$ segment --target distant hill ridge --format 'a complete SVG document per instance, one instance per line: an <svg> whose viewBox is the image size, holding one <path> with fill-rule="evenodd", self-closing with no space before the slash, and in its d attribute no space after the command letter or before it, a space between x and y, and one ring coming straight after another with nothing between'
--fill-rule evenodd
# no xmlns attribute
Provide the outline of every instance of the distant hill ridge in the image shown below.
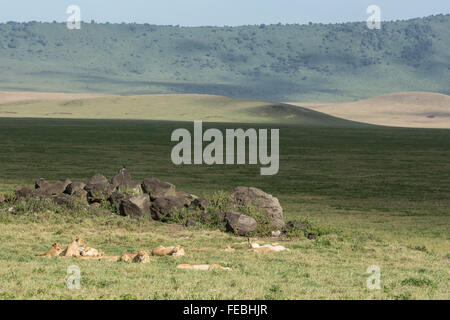
<svg viewBox="0 0 450 320"><path fill-rule="evenodd" d="M336 24L289 25L269 25L230 27L193 27L159 26L148 24L82 24L81 30L68 30L64 23L12 22L0 24L0 90L13 90L108 93L127 95L158 93L189 93L210 94L273 101L352 101L400 91L428 91L450 94L450 15L437 15L424 18L382 23L382 30L369 30L365 22Z"/></svg>

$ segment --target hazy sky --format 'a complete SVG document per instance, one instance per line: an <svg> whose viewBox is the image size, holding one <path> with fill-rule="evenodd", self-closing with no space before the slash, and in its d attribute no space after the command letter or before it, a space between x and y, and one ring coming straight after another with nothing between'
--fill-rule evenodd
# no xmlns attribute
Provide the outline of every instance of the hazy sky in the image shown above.
<svg viewBox="0 0 450 320"><path fill-rule="evenodd" d="M446 14L450 13L450 0L300 0L124 0L0 0L0 22L11 21L66 21L68 16L66 10L69 5L78 5L81 9L81 21L89 21L93 19L98 22L130 22L192 26L207 25L233 25L283 23L300 23L317 22L328 23L352 21L363 21L367 20L366 8L373 4L380 6L382 20L389 20L404 19L442 13Z"/></svg>

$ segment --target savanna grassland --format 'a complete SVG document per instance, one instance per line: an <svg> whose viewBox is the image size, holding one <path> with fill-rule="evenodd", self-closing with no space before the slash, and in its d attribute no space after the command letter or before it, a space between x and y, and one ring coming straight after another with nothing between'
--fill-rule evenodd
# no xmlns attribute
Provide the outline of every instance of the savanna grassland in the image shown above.
<svg viewBox="0 0 450 320"><path fill-rule="evenodd" d="M23 185L31 185L35 179L43 177L51 181L63 179L83 180L98 172L110 177L124 164L136 180L154 176L175 184L177 189L208 197L218 190L231 191L236 185L255 186L278 197L284 209L285 220L308 220L324 232L313 241L301 235L276 240L263 238L258 240L281 243L292 251L259 256L240 243L247 240L217 230L186 228L180 225L134 220L93 209L76 215L49 207L35 212L7 213L8 205L0 206L0 299L299 299L449 299L449 282L450 130L349 126L311 126L288 124L248 124L204 123L204 127L228 128L245 127L280 128L280 170L277 176L265 177L259 175L259 166L174 166L170 159L171 148L170 135L174 129L184 127L192 130L192 122L110 120L30 119L1 118L0 123L0 192L7 192ZM89 245L101 249L110 255L120 255L128 250L151 249L159 245L184 245L187 254L177 259L169 257L155 258L147 265L100 261L88 261L38 258L33 254L45 252L54 240L66 244L78 235L83 237ZM174 268L180 263L217 263L230 267L232 271L191 272ZM82 286L80 290L68 290L65 285L67 267L74 264L81 268ZM371 265L380 265L382 290L369 291L366 287L366 269ZM228 245L237 249L233 254L222 250Z"/></svg>

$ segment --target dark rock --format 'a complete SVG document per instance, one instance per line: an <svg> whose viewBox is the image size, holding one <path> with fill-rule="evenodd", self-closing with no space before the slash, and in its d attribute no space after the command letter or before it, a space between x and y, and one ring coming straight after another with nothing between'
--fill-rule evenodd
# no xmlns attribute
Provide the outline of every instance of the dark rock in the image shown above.
<svg viewBox="0 0 450 320"><path fill-rule="evenodd" d="M177 197L170 196L166 197L162 197L158 198L151 204L150 209L152 218L156 220L166 221L167 219L172 217L174 210L181 210L184 208L184 204L183 200Z"/></svg>
<svg viewBox="0 0 450 320"><path fill-rule="evenodd" d="M126 184L122 184L118 186L118 190L121 194L122 193L129 195L142 195L143 192L142 191L141 185L139 182L135 182L131 181Z"/></svg>
<svg viewBox="0 0 450 320"><path fill-rule="evenodd" d="M58 195L64 193L68 185L72 183L69 179L67 179L63 181L58 181L52 184L50 184L44 187L39 187L41 188L37 189L37 193L46 196Z"/></svg>
<svg viewBox="0 0 450 320"><path fill-rule="evenodd" d="M15 191L16 198L19 200L20 200L26 199L37 196L34 190L28 187L23 187Z"/></svg>
<svg viewBox="0 0 450 320"><path fill-rule="evenodd" d="M150 204L149 195L139 195L137 196L133 196L121 201L120 207L120 211L121 215L125 216L129 216L135 218L139 218L149 213Z"/></svg>
<svg viewBox="0 0 450 320"><path fill-rule="evenodd" d="M307 237L309 240L312 240L316 239L316 235L315 234L309 233Z"/></svg>
<svg viewBox="0 0 450 320"><path fill-rule="evenodd" d="M92 185L88 188L86 185L85 189L87 192L87 198L89 202L89 203L98 202L100 203L109 199L115 188L110 184L108 183L103 185L101 184L96 185Z"/></svg>
<svg viewBox="0 0 450 320"><path fill-rule="evenodd" d="M76 207L77 205L77 199L67 194L60 194L52 197L53 202L58 205L60 206L64 206L69 209L72 209Z"/></svg>
<svg viewBox="0 0 450 320"><path fill-rule="evenodd" d="M209 200L206 198L197 198L192 201L191 206L192 208L197 209L202 211L206 211L208 206Z"/></svg>
<svg viewBox="0 0 450 320"><path fill-rule="evenodd" d="M223 212L219 212L215 214L215 215L219 222L226 223L226 213Z"/></svg>
<svg viewBox="0 0 450 320"><path fill-rule="evenodd" d="M180 198L184 202L184 206L187 207L189 207L194 200L198 198L196 195L195 197L195 195L180 191L181 192L176 192L176 197Z"/></svg>
<svg viewBox="0 0 450 320"><path fill-rule="evenodd" d="M45 180L46 179L41 178L35 181L35 189L43 189L51 185L50 184L50 183Z"/></svg>
<svg viewBox="0 0 450 320"><path fill-rule="evenodd" d="M71 182L66 188L64 192L65 193L71 195L75 194L77 191L82 190L85 188L86 184L82 182Z"/></svg>
<svg viewBox="0 0 450 320"><path fill-rule="evenodd" d="M86 188L89 189L93 186L96 185L108 185L110 184L106 177L100 174L95 174L95 175L88 179L86 183Z"/></svg>
<svg viewBox="0 0 450 320"><path fill-rule="evenodd" d="M188 218L185 224L186 227L193 227L197 226L197 222L195 220Z"/></svg>
<svg viewBox="0 0 450 320"><path fill-rule="evenodd" d="M127 171L124 167L123 169L119 170L117 174L111 179L111 184L115 187L117 187L126 185L130 185L132 181L131 179L131 175L128 170Z"/></svg>
<svg viewBox="0 0 450 320"><path fill-rule="evenodd" d="M89 203L100 202L106 201L111 195L115 188L114 186L110 184L108 180L102 175L96 174L87 181L84 189L87 191L87 198Z"/></svg>
<svg viewBox="0 0 450 320"><path fill-rule="evenodd" d="M123 199L124 201L126 197L123 193L116 191L112 193L108 200L114 208L115 208L117 212L120 212L120 206Z"/></svg>
<svg viewBox="0 0 450 320"><path fill-rule="evenodd" d="M226 212L226 226L227 230L241 236L249 235L253 233L257 232L258 228L256 220L253 218L245 215L238 212L232 211Z"/></svg>
<svg viewBox="0 0 450 320"><path fill-rule="evenodd" d="M176 196L176 192L175 187L174 185L167 182L160 181L159 179L155 178L148 178L143 180L142 186L143 192L149 194L152 201L156 200L157 198L173 196L173 197Z"/></svg>
<svg viewBox="0 0 450 320"><path fill-rule="evenodd" d="M212 218L212 215L209 213L205 212L200 215L200 218L202 222L203 223L207 224L211 222Z"/></svg>
<svg viewBox="0 0 450 320"><path fill-rule="evenodd" d="M238 207L246 204L249 205L255 204L258 208L262 209L269 222L270 226L275 230L283 229L285 225L283 218L283 211L281 206L277 198L257 188L249 187L236 187L231 194L230 200L231 204Z"/></svg>
<svg viewBox="0 0 450 320"><path fill-rule="evenodd" d="M88 202L87 195L87 191L83 190L85 189L81 189L76 191L72 194L72 197L76 198L82 204L87 204Z"/></svg>

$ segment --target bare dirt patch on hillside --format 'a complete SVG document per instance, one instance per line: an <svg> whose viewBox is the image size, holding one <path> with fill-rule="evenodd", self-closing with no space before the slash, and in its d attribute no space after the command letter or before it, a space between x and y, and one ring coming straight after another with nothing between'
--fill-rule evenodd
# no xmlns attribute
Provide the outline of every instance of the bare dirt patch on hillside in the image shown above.
<svg viewBox="0 0 450 320"><path fill-rule="evenodd" d="M39 100L63 100L86 99L93 98L106 97L107 95L98 94L76 93L62 93L40 92L14 91L0 91L0 104L20 101Z"/></svg>
<svg viewBox="0 0 450 320"><path fill-rule="evenodd" d="M450 96L443 94L428 92L400 92L385 95L365 100L343 103L297 103L289 102L290 104L307 108L337 117L355 121L379 125L422 128L450 128Z"/></svg>

